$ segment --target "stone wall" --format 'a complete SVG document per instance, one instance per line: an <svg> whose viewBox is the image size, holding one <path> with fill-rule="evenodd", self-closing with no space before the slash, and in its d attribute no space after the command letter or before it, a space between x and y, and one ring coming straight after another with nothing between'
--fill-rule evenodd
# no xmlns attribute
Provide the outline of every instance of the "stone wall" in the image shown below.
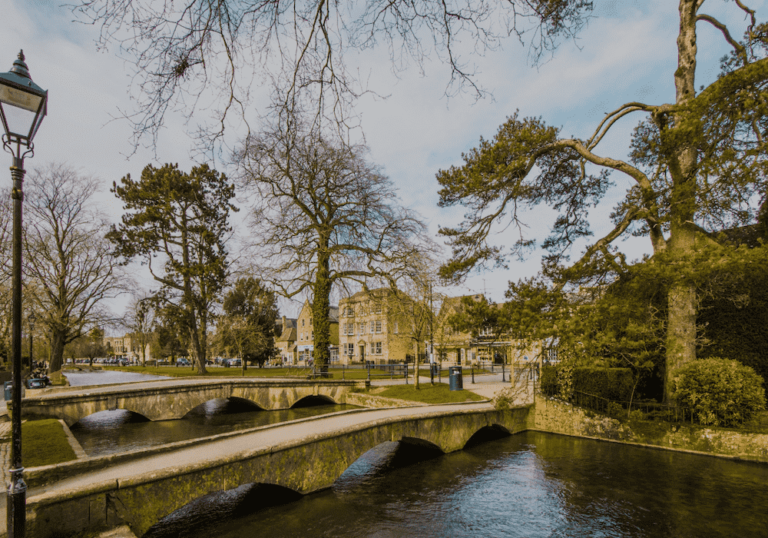
<svg viewBox="0 0 768 538"><path fill-rule="evenodd" d="M754 461L768 462L768 435L742 432L687 424L681 425L650 421L634 421L624 424L617 420L598 415L566 403L550 399L537 393L531 429L553 433L623 442L644 446L689 452L693 452Z"/></svg>
<svg viewBox="0 0 768 538"><path fill-rule="evenodd" d="M343 403L369 408L388 408L395 407L399 408L424 406L428 404L384 397L368 394L350 392L345 395L345 402Z"/></svg>

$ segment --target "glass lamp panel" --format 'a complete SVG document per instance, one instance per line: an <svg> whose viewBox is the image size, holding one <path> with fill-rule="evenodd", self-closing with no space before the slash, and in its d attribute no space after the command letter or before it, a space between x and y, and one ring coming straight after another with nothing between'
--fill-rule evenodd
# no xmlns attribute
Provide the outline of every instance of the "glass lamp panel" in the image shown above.
<svg viewBox="0 0 768 538"><path fill-rule="evenodd" d="M0 102L35 113L39 108L42 98L41 96L30 93L2 84L0 84Z"/></svg>
<svg viewBox="0 0 768 538"><path fill-rule="evenodd" d="M36 115L36 111L31 111L14 106L10 106L4 103L2 107L3 114L5 118L10 133L24 137L28 137Z"/></svg>

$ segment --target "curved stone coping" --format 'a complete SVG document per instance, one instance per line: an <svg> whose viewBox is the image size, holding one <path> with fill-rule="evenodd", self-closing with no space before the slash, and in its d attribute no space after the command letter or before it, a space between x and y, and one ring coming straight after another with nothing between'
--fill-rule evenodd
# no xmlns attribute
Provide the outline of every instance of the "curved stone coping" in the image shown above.
<svg viewBox="0 0 768 538"><path fill-rule="evenodd" d="M65 484L57 489L55 484L48 487L40 487L41 491L30 491L27 502L28 508L34 505L52 503L83 497L91 494L117 490L126 487L150 483L170 477L184 475L208 469L213 469L240 461L305 445L326 439L331 439L357 432L406 421L435 418L447 418L453 416L500 412L486 403L472 402L471 403L437 404L433 407L446 406L456 410L428 412L431 407L418 408L421 412L415 414L390 416L341 427L320 433L306 435L272 445L220 453L216 456L202 461L194 461L188 464L165 466L139 474L110 478L78 486ZM245 437L260 430L273 429L293 425L298 422L317 421L337 415L365 412L376 413L384 411L401 411L402 409L368 409L364 410L352 410L257 428L249 431L233 432L205 439L204 443L210 444L226 442L233 437ZM199 442L183 447L166 445L158 453L175 451L181 448L195 448L191 445L203 443ZM474 409L462 409L472 405ZM530 406L521 406L521 410ZM40 471L42 467L34 470Z"/></svg>
<svg viewBox="0 0 768 538"><path fill-rule="evenodd" d="M79 398L91 399L101 396L108 397L127 396L134 395L138 392L149 394L160 392L169 393L194 389L218 387L229 385L245 385L255 387L281 387L304 386L358 386L366 384L366 380L324 380L320 381L300 379L284 378L257 379L229 378L193 379L189 380L183 378L179 380L155 380L131 382L123 384L76 387L70 387L77 390L56 392L22 400L22 406L26 403L33 405L52 403L58 400L70 400L75 401ZM151 384L155 386L137 387L138 384Z"/></svg>

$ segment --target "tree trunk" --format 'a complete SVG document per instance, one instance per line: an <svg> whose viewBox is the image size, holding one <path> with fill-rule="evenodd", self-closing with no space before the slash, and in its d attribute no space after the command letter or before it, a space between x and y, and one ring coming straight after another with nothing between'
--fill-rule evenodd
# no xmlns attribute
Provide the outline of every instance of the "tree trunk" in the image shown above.
<svg viewBox="0 0 768 538"><path fill-rule="evenodd" d="M207 373L205 367L205 353L201 343L201 339L197 327L196 321L193 313L186 313L189 318L189 326L188 328L191 340L193 352L195 355L194 359L198 367L198 374L203 375Z"/></svg>
<svg viewBox="0 0 768 538"><path fill-rule="evenodd" d="M61 370L63 362L63 356L65 344L65 334L61 331L53 329L51 333L51 354L49 366L49 374L57 372Z"/></svg>
<svg viewBox="0 0 768 538"><path fill-rule="evenodd" d="M414 379L414 386L417 390L420 388L419 373L420 360L419 353L419 346L418 339L415 343L415 356Z"/></svg>
<svg viewBox="0 0 768 538"><path fill-rule="evenodd" d="M695 215L696 175L696 154L694 148L674 146L668 148L668 161L672 183L671 212L669 251L674 265L688 263L695 250L695 232L693 227ZM696 358L696 290L692 283L679 281L672 284L668 297L668 315L665 384L665 402L672 402L673 379L679 369ZM678 49L678 68L675 73L676 103L682 104L695 97L696 39L696 0L679 0L680 29L677 41ZM664 119L659 119L663 138Z"/></svg>
<svg viewBox="0 0 768 538"><path fill-rule="evenodd" d="M323 373L327 372L330 356L330 319L329 321L331 284L330 277L330 259L328 255L321 252L318 256L318 267L315 280L312 310L312 329L314 333L314 348L313 355L316 368L320 368Z"/></svg>

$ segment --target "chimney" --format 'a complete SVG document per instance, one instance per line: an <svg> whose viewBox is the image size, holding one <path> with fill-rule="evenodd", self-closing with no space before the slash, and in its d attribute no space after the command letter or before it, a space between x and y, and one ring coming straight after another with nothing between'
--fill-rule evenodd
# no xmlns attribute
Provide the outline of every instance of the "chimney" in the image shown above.
<svg viewBox="0 0 768 538"><path fill-rule="evenodd" d="M287 321L285 316L282 316L282 330L285 331L287 327L286 328Z"/></svg>

